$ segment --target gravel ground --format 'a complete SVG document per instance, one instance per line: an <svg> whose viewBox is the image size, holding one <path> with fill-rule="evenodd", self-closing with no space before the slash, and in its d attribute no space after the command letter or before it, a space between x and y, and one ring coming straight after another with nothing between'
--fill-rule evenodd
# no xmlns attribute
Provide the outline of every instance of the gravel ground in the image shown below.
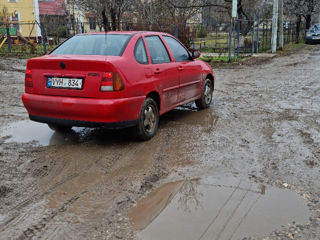
<svg viewBox="0 0 320 240"><path fill-rule="evenodd" d="M137 142L129 130L109 131L98 129L77 128L70 132L62 134L52 132L43 125L30 122L20 98L24 88L24 78L25 60L15 59L0 59L0 224L0 239L134 239L138 237L127 215L127 211L149 193L165 183L230 175L234 178L296 192L304 199L310 212L308 221L303 223L293 222L279 226L268 234L254 237L249 234L247 239L319 239L320 233L320 97L320 46L313 46L286 56L276 57L256 65L257 57L252 63L225 68L214 69L216 76L216 83L213 103L209 109L198 112L192 104L175 109L161 117L159 132L154 138L147 142Z"/></svg>

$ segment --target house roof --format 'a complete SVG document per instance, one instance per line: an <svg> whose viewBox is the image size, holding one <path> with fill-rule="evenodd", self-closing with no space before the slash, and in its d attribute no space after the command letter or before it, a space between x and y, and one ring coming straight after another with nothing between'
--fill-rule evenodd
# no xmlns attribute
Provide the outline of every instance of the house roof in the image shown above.
<svg viewBox="0 0 320 240"><path fill-rule="evenodd" d="M40 15L66 15L66 8L65 1L63 0L39 0L39 11Z"/></svg>

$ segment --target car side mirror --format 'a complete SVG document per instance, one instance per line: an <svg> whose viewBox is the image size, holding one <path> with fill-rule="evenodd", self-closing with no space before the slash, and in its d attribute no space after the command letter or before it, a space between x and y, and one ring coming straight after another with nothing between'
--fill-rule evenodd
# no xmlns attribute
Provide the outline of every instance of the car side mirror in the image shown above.
<svg viewBox="0 0 320 240"><path fill-rule="evenodd" d="M190 53L192 53L192 58L194 59L199 58L201 54L200 55L200 51L196 50L194 50Z"/></svg>

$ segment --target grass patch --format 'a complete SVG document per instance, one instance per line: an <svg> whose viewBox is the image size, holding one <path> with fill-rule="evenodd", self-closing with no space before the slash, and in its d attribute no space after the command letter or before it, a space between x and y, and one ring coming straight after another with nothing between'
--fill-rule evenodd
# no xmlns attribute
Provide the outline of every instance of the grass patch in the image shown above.
<svg viewBox="0 0 320 240"><path fill-rule="evenodd" d="M0 56L5 57L12 57L25 58L29 58L33 57L40 56L44 55L43 48L44 47L40 44L36 44L32 45L28 44L15 44L11 45L11 53L8 52L8 48L7 44L4 44L0 50ZM56 47L56 45L47 45L46 48L48 53Z"/></svg>
<svg viewBox="0 0 320 240"><path fill-rule="evenodd" d="M206 62L210 63L215 62L229 62L229 60L228 56L201 56L199 59ZM245 57L240 56L235 58L235 57L232 56L230 60L232 61L230 62L240 61L244 59Z"/></svg>

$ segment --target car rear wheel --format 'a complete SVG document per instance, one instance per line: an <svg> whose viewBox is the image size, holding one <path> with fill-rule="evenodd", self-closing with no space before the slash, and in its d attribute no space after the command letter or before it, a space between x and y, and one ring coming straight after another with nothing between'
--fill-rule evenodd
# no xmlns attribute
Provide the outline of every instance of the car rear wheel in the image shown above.
<svg viewBox="0 0 320 240"><path fill-rule="evenodd" d="M65 126L54 124L48 124L49 128L54 131L61 132L65 132L70 130L71 128L71 126Z"/></svg>
<svg viewBox="0 0 320 240"><path fill-rule="evenodd" d="M137 134L139 139L143 140L147 140L152 138L156 133L158 128L159 118L158 108L156 102L151 98L146 98L142 106L140 113L140 115L137 127Z"/></svg>
<svg viewBox="0 0 320 240"><path fill-rule="evenodd" d="M196 106L200 109L203 109L208 108L211 103L212 99L213 91L213 85L211 80L210 79L206 79L202 90L201 97L195 101Z"/></svg>

